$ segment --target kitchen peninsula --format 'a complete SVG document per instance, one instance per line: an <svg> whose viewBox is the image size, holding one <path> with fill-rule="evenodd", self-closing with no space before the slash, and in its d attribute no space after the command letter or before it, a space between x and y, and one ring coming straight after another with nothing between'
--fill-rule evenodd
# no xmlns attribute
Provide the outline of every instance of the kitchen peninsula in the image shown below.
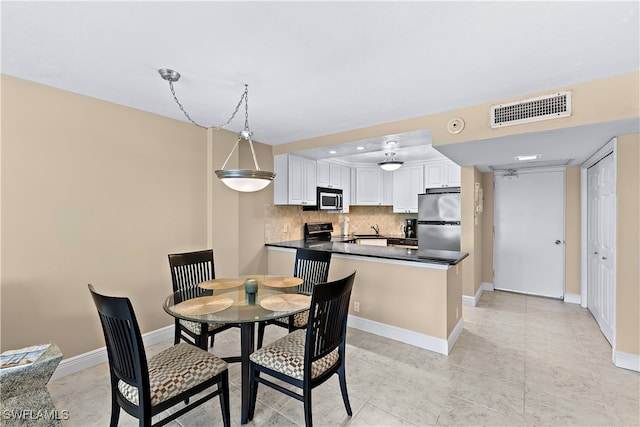
<svg viewBox="0 0 640 427"><path fill-rule="evenodd" d="M266 244L268 251L268 274L290 275L293 268L296 250L300 248L333 252L329 280L335 280L357 270L349 312L349 326L443 354L448 355L463 327L462 310L462 270L460 264L469 254L461 252L430 250L420 250L392 247L360 245L346 242L352 239L340 237L334 237L329 240L299 240L271 243Z"/></svg>

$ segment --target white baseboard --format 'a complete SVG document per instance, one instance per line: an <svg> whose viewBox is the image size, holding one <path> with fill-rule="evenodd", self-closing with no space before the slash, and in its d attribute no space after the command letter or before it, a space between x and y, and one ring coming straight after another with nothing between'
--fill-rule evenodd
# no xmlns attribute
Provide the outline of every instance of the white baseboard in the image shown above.
<svg viewBox="0 0 640 427"><path fill-rule="evenodd" d="M481 285L474 296L470 296L464 295L462 297L462 303L463 305L475 307L479 301L484 289L484 285Z"/></svg>
<svg viewBox="0 0 640 427"><path fill-rule="evenodd" d="M61 361L51 378L52 381L108 361L108 358L105 346L82 354L65 359ZM153 345L174 337L174 325L169 326L146 333L142 336L145 347Z"/></svg>
<svg viewBox="0 0 640 427"><path fill-rule="evenodd" d="M447 340L419 333L405 329L385 324L371 320L349 315L348 318L348 326L354 328L398 341L445 355L448 355L455 342L463 329L464 323L462 317Z"/></svg>
<svg viewBox="0 0 640 427"><path fill-rule="evenodd" d="M615 366L633 371L640 372L640 355L615 351L614 352L614 362Z"/></svg>
<svg viewBox="0 0 640 427"><path fill-rule="evenodd" d="M579 294L565 293L564 296L564 302L568 303L577 304L581 304L581 295Z"/></svg>
<svg viewBox="0 0 640 427"><path fill-rule="evenodd" d="M448 338L448 351L447 355L450 353L454 345L462 332L464 328L464 321L462 317L461 317Z"/></svg>
<svg viewBox="0 0 640 427"><path fill-rule="evenodd" d="M482 286L485 291L494 291L494 285L493 283L484 282L483 281Z"/></svg>

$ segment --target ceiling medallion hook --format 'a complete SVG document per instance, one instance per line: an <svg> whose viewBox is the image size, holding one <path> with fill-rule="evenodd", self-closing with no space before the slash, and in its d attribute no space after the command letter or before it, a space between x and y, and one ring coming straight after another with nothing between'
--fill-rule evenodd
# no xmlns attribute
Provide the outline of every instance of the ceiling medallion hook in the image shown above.
<svg viewBox="0 0 640 427"><path fill-rule="evenodd" d="M176 103L187 119L196 126L207 129L221 129L228 125L233 119L243 103L245 107L245 120L244 129L238 133L238 138L231 151L220 169L215 171L216 174L221 181L231 189L242 192L252 192L260 190L266 187L275 178L275 173L267 171L260 170L251 137L252 133L249 127L248 110L248 84L245 84L245 89L234 111L231 116L223 125L219 126L206 127L195 122L191 118L177 98L173 84L179 80L181 76L177 71L167 68L158 69L161 78L169 82L170 89ZM224 169L241 140L248 141L252 154L255 170Z"/></svg>

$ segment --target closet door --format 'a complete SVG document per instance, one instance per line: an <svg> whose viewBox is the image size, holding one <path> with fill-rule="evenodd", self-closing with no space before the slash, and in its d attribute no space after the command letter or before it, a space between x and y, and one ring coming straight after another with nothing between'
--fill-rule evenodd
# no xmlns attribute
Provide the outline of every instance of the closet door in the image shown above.
<svg viewBox="0 0 640 427"><path fill-rule="evenodd" d="M614 157L612 152L587 170L587 180L588 184L587 195L588 210L587 215L587 251L588 256L587 273L588 284L587 299L588 307L608 341L613 345L613 334L615 318L615 242L616 194Z"/></svg>

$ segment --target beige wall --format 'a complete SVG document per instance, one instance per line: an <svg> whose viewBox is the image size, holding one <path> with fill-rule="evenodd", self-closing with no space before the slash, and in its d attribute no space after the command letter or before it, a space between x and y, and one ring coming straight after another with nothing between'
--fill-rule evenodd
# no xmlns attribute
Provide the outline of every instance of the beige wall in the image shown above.
<svg viewBox="0 0 640 427"><path fill-rule="evenodd" d="M405 329L438 338L447 339L453 330L461 315L461 266L455 266L448 269L437 269L425 268L415 263L401 263L390 261L382 261L360 257L333 255L328 280L334 280L349 275L355 270L356 276L352 293L349 314L362 318ZM268 253L268 274L292 274L295 255L295 250L270 249ZM360 312L353 311L353 302L360 302Z"/></svg>
<svg viewBox="0 0 640 427"><path fill-rule="evenodd" d="M2 148L0 285L2 350L53 341L59 345L66 358L104 346L98 319L87 288L88 282L106 294L131 297L143 333L171 325L174 320L162 310L162 302L171 289L167 253L214 248L217 277L266 271L266 250L264 246L264 210L273 199L272 186L260 192L240 194L227 188L212 173L220 168L236 140L234 132L204 130L189 124L2 75ZM271 146L255 143L260 168L273 170ZM227 167L252 165L248 144L242 143Z"/></svg>
<svg viewBox="0 0 640 427"><path fill-rule="evenodd" d="M239 242L241 242L240 253L238 253L240 274L267 273L267 251L264 245L265 241L264 235L267 219L265 215L266 207L273 205L273 185L269 185L265 189L255 193L246 193L240 194L240 214L241 222L239 226ZM256 143L255 148L260 169L273 171L273 158L271 146ZM240 156L241 160L240 164L241 168L253 168L253 163L247 143L243 145Z"/></svg>
<svg viewBox="0 0 640 427"><path fill-rule="evenodd" d="M618 136L617 149L617 209L616 288L616 351L640 355L640 202L640 134Z"/></svg>
<svg viewBox="0 0 640 427"><path fill-rule="evenodd" d="M483 281L483 224L482 224L484 213L475 213L475 184L483 185L482 174L476 167L463 167L461 170L461 203L462 215L461 222L462 226L461 245L461 251L470 253L468 257L462 265L463 269L462 282L462 294L468 296L473 297L481 286Z"/></svg>
<svg viewBox="0 0 640 427"><path fill-rule="evenodd" d="M210 157L208 178L211 191L207 193L211 217L209 221L209 245L214 249L217 277L227 277L241 274L264 273L266 269L266 250L264 246L265 207L273 203L273 184L263 190L252 193L240 193L226 187L215 175L215 171L221 168L237 139L237 133L218 130L208 130L210 142L209 148L213 153ZM254 165L249 145L246 141L242 141L227 165L226 169L254 169ZM254 141L254 146L259 167L264 170L273 170L273 158L271 147Z"/></svg>
<svg viewBox="0 0 640 427"><path fill-rule="evenodd" d="M381 124L274 146L274 154L290 153L306 149L428 128L432 133L433 146L480 140L491 138L544 131L616 120L636 118L640 116L640 103L637 95L640 91L640 71L566 87L552 88L539 93L523 94L478 105ZM516 101L521 99L544 95L569 89L572 93L572 115L569 117L495 129L489 127L489 107L496 104ZM447 132L447 124L453 117L462 117L465 121L464 131L454 135Z"/></svg>
<svg viewBox="0 0 640 427"><path fill-rule="evenodd" d="M2 350L53 341L57 343L66 358L104 346L97 314L86 285L91 282L101 293L130 296L136 310L142 331L147 332L172 324L172 320L161 308L163 300L171 289L167 253L206 247L206 135L204 131L188 124L2 75L2 79L1 286L2 301L1 320Z"/></svg>
<svg viewBox="0 0 640 427"><path fill-rule="evenodd" d="M565 175L565 293L580 295L581 255L580 251L581 239L581 209L580 166L575 166L566 168Z"/></svg>

